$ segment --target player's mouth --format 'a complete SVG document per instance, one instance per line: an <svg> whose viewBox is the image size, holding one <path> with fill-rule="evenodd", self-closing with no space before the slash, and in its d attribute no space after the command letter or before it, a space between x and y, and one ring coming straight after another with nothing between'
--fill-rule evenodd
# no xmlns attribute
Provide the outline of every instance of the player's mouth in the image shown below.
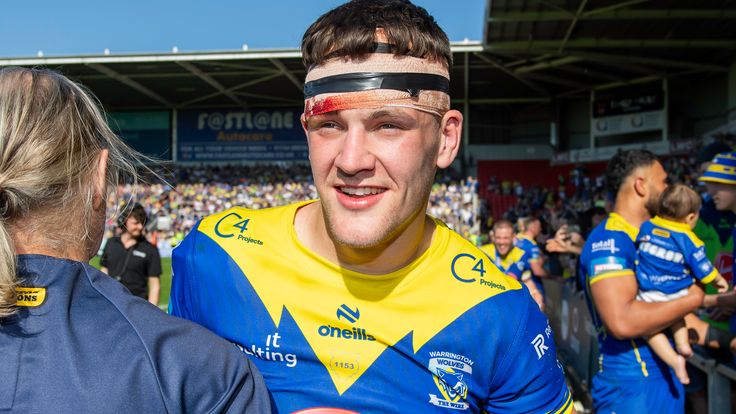
<svg viewBox="0 0 736 414"><path fill-rule="evenodd" d="M346 208L351 209L359 209L371 207L381 199L386 190L385 188L368 186L335 186L339 202Z"/></svg>

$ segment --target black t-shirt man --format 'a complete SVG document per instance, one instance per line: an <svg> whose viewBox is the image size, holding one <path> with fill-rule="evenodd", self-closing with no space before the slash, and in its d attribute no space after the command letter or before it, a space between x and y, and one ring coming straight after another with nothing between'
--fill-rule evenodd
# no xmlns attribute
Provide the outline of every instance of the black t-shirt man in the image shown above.
<svg viewBox="0 0 736 414"><path fill-rule="evenodd" d="M134 295L148 300L148 277L159 277L161 273L161 262L158 249L144 238L138 240L136 244L126 248L119 237L113 237L108 240L104 249L100 264L107 269L110 276L120 281Z"/></svg>
<svg viewBox="0 0 736 414"><path fill-rule="evenodd" d="M136 204L122 212L118 218L118 226L123 230L121 236L108 239L101 260L102 271L121 282L133 295L141 297L158 306L160 290L161 259L158 250L145 239L144 233L147 216L144 208L140 204Z"/></svg>

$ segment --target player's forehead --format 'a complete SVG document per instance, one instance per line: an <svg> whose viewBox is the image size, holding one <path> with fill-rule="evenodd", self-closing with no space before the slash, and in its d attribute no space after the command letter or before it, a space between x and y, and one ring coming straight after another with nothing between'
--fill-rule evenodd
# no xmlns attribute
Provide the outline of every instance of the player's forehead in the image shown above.
<svg viewBox="0 0 736 414"><path fill-rule="evenodd" d="M307 121L314 120L333 119L337 118L344 119L358 119L370 121L371 120L389 118L420 121L432 116L412 108L386 106L375 108L365 108L345 109L327 112L309 117Z"/></svg>
<svg viewBox="0 0 736 414"><path fill-rule="evenodd" d="M500 238L507 238L512 236L513 234L513 229L509 227L502 227L495 230L494 229L494 233L495 237Z"/></svg>

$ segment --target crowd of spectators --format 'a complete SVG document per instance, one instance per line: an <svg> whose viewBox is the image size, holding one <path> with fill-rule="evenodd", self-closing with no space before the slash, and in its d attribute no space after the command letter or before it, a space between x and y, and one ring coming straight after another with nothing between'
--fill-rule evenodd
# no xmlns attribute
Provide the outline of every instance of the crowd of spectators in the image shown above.
<svg viewBox="0 0 736 414"><path fill-rule="evenodd" d="M318 198L308 164L278 163L265 165L239 166L168 166L163 176L168 182L142 185L137 190L137 201L146 207L149 214L149 235L166 255L202 217L237 206L255 209L279 206L296 201ZM533 215L541 218L544 225L542 240L551 236L563 225L571 226L585 236L609 207L604 174L590 174L584 165L579 165L566 176L558 176L558 187L524 186L517 181L498 180L493 176L486 185L487 194L514 195L515 203L500 217L492 217L484 199L478 199L479 182L472 176L462 178L452 173L439 174L431 192L427 210L429 214L442 220L452 229L478 245L487 242L488 232L494 220L502 218L515 222L518 218ZM695 153L689 155L664 158L663 163L672 180L696 187L699 174ZM110 197L108 217L113 217L119 201L126 199L134 191L130 184L118 187L118 197ZM107 236L114 234L114 220L109 220Z"/></svg>
<svg viewBox="0 0 736 414"><path fill-rule="evenodd" d="M116 197L110 197L108 204L108 217L112 217L107 224L106 239L116 231L114 218L121 200L127 200L135 192L137 202L145 207L149 215L149 221L147 226L149 239L158 246L162 256L168 256L171 251L196 224L201 218L236 206L257 209L279 206L298 201L314 199L318 197L308 164L283 163L279 164L244 166L168 166L166 171L161 174L167 183L142 184L135 190L131 184L119 185ZM451 228L469 239L478 234L477 217L477 181L472 177L459 180L451 175L439 175L431 191L428 207L430 214L444 221Z"/></svg>

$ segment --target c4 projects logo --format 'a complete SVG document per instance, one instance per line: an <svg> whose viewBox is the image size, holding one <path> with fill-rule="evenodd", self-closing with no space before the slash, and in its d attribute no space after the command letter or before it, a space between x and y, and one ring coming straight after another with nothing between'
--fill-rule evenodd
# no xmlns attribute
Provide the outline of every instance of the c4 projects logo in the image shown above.
<svg viewBox="0 0 736 414"><path fill-rule="evenodd" d="M243 234L247 230L251 220L242 216L235 212L230 212L221 218L214 226L214 231L216 235L222 238L231 238L237 236L237 240L245 243L259 245L264 245L263 241Z"/></svg>

